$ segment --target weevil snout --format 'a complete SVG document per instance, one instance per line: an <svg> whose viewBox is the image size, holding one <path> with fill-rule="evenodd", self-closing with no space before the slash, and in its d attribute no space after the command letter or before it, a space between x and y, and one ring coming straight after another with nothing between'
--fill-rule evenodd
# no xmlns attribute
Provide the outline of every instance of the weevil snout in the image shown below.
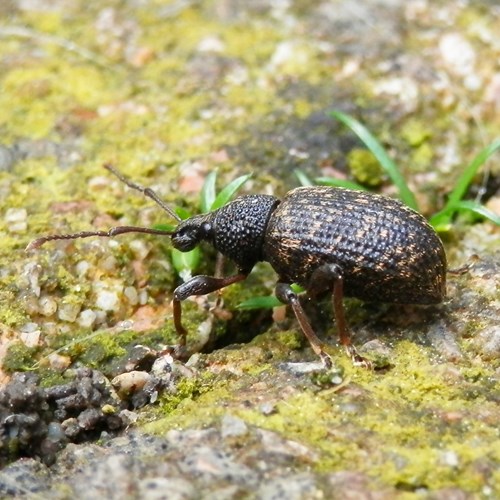
<svg viewBox="0 0 500 500"><path fill-rule="evenodd" d="M212 224L207 219L207 215L198 215L181 222L174 231L171 237L174 248L183 252L187 252L193 249L203 240L211 239L210 238L212 231Z"/></svg>

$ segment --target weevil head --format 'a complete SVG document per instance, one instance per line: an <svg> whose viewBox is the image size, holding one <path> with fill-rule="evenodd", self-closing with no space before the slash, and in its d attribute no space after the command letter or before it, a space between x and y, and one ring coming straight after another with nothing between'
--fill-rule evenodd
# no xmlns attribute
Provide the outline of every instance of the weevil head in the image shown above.
<svg viewBox="0 0 500 500"><path fill-rule="evenodd" d="M179 223L179 224L171 236L173 247L183 252L187 252L195 248L203 240L212 240L212 224L211 219L212 214L195 215Z"/></svg>
<svg viewBox="0 0 500 500"><path fill-rule="evenodd" d="M238 198L217 210L206 214L198 215L192 217L179 223L171 237L173 246L184 253L196 247L202 241L206 241L222 254L230 259L241 269L250 270L258 261L262 260L262 246L266 232L267 223L271 214L279 203L278 199L272 196L264 195L246 195Z"/></svg>

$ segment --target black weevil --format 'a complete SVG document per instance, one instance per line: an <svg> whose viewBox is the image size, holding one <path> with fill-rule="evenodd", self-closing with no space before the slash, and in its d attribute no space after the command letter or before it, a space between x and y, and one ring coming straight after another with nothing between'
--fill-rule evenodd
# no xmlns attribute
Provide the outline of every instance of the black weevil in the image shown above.
<svg viewBox="0 0 500 500"><path fill-rule="evenodd" d="M447 258L440 239L424 217L400 202L383 196L344 189L318 186L297 188L287 193L283 200L267 195L243 195L217 210L181 221L150 188L144 188L128 180L110 165L104 166L127 185L151 198L180 223L173 231L131 226L119 226L106 231L88 231L72 234L44 236L29 244L27 250L35 248L50 240L82 238L92 236L111 237L122 233L138 232L171 236L173 246L186 253L205 240L220 253L234 262L239 272L229 277L195 276L175 289L173 303L174 324L180 339L179 352L186 349L186 331L181 322L181 302L191 296L208 294L245 279L258 261L268 261L279 276L275 291L279 300L291 306L304 333L316 353L329 368L332 361L312 328L297 295L291 287L292 282L301 285L312 299L330 291L340 340L355 364L370 366L368 362L357 353L351 341L344 315L343 297L348 296L370 301L409 304L433 304L441 302L445 295Z"/></svg>

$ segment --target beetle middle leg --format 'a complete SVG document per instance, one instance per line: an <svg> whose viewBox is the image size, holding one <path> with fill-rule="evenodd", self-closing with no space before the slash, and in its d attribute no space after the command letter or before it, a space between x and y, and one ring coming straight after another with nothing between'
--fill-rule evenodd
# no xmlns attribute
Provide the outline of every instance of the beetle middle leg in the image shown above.
<svg viewBox="0 0 500 500"><path fill-rule="evenodd" d="M187 332L182 323L182 311L181 302L192 296L204 295L219 290L239 281L246 279L249 273L241 271L237 274L226 277L215 277L203 275L199 275L194 277L177 287L174 292L173 307L174 325L179 338L179 346L177 354L182 357L185 353L186 349L186 342Z"/></svg>
<svg viewBox="0 0 500 500"><path fill-rule="evenodd" d="M307 289L308 295L313 298L329 290L333 289L332 298L333 308L340 342L350 357L354 365L370 368L371 363L359 354L351 341L351 336L348 329L344 313L343 298L343 284L344 282L341 267L335 264L324 264L316 269L312 274Z"/></svg>
<svg viewBox="0 0 500 500"><path fill-rule="evenodd" d="M326 369L332 368L332 361L330 357L324 350L324 345L316 335L308 319L297 295L288 283L279 282L276 286L275 291L276 297L282 302L291 306L300 325L302 330L314 351L321 359Z"/></svg>

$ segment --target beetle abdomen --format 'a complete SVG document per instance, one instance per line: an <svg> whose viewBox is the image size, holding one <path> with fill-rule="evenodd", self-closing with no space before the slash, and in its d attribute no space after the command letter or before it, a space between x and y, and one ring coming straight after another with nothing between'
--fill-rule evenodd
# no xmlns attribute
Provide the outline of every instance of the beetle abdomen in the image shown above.
<svg viewBox="0 0 500 500"><path fill-rule="evenodd" d="M371 301L424 304L441 302L445 294L446 257L442 244L435 232L422 216L398 201L381 196L362 192L330 187L307 187L291 190L272 214L267 227L263 250L264 259L270 262L282 281L299 283L307 288L311 276L315 269L325 264L337 264L342 269L345 295Z"/></svg>

